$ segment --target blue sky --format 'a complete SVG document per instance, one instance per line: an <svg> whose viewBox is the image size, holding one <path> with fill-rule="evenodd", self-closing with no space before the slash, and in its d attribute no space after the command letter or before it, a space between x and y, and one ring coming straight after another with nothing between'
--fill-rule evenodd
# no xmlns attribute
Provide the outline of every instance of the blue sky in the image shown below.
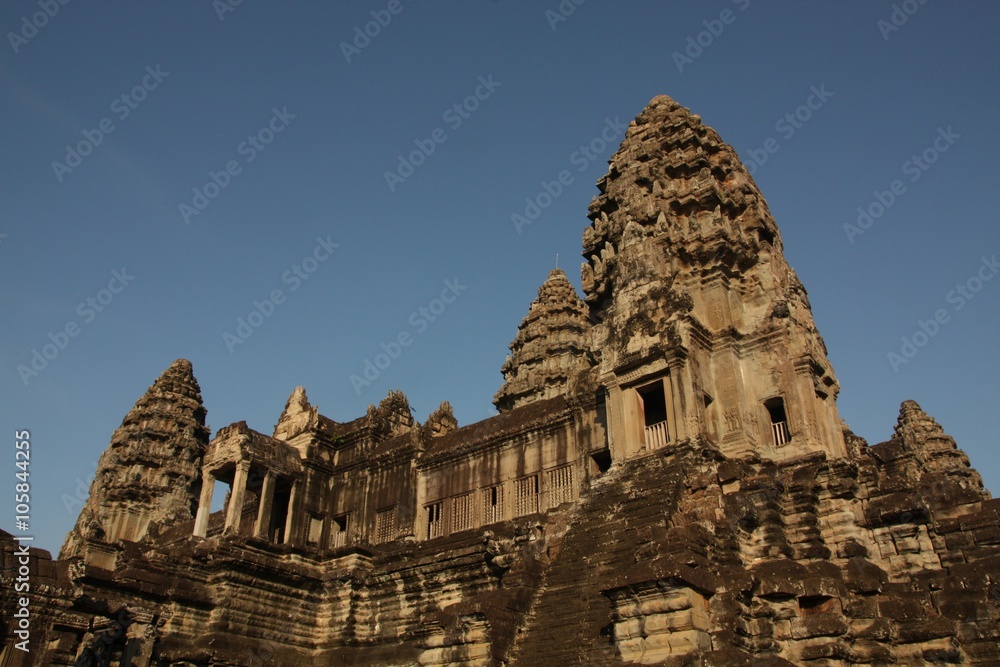
<svg viewBox="0 0 1000 667"><path fill-rule="evenodd" d="M611 128L636 116L653 96L666 93L701 116L750 163L783 235L787 257L805 284L841 384L840 415L871 444L889 438L901 400L914 398L954 436L995 492L1000 486L996 431L1000 284L989 261L1000 252L994 192L999 175L997 4L981 2L631 2L534 2L244 2L222 13L219 3L70 2L45 17L38 1L15 0L0 7L0 83L5 121L0 127L0 260L3 339L0 384L8 479L13 492L14 430L31 429L32 531L39 545L56 551L73 522L98 458L131 405L176 357L193 361L213 431L240 419L269 434L296 384L331 418L348 421L395 387L407 393L420 421L443 400L450 400L462 425L488 417L509 342L556 258L578 288L581 238L595 185L621 138ZM65 344L36 376L19 372L51 339ZM510 216L525 213L528 198L548 204L530 224L517 229ZM566 169L573 177L550 203L539 194ZM409 342L390 363L376 355L401 336ZM859 218L858 207L876 214L861 234L844 232ZM358 383L367 361L384 365L368 386ZM3 516L0 527L13 530L14 516ZM260 325L239 330L239 317Z"/></svg>

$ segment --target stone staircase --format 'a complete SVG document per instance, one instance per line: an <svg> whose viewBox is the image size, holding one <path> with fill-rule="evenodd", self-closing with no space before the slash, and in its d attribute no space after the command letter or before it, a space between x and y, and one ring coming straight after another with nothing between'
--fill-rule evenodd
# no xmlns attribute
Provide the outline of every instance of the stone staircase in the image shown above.
<svg viewBox="0 0 1000 667"><path fill-rule="evenodd" d="M640 534L654 526L666 527L666 519L677 507L678 490L684 479L683 466L658 455L628 462L598 478L576 510L576 517L562 541L561 549L547 570L541 589L515 642L508 664L520 667L566 667L570 665L600 666L621 663L611 640L611 602L599 592L624 568L636 562L636 552L642 548Z"/></svg>

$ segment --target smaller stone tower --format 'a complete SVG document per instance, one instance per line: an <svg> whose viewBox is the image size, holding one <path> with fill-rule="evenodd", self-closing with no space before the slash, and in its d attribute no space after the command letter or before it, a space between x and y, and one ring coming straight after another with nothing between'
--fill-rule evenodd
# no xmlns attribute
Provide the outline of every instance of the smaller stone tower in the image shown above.
<svg viewBox="0 0 1000 667"><path fill-rule="evenodd" d="M943 508L954 508L961 505L978 506L979 502L990 498L979 473L971 467L968 457L957 445L954 439L945 433L941 426L914 401L908 400L902 403L898 419L890 442L902 450L898 461L907 461L905 474L908 479L918 480L921 491L933 510L940 512Z"/></svg>
<svg viewBox="0 0 1000 667"><path fill-rule="evenodd" d="M512 353L502 367L505 382L494 398L494 403L501 413L531 402L573 392L582 374L587 374L594 365L589 351L591 330L587 308L561 269L553 269L538 291L538 298L530 305L528 314L521 323L516 337L510 346Z"/></svg>
<svg viewBox="0 0 1000 667"><path fill-rule="evenodd" d="M138 541L147 535L152 524L166 525L192 519L200 489L200 464L211 433L205 424L206 411L203 405L199 387L189 360L179 359L168 368L136 403L112 436L110 444L101 458L86 502L74 528L69 534L59 558L82 557L93 564L113 568L116 540Z"/></svg>

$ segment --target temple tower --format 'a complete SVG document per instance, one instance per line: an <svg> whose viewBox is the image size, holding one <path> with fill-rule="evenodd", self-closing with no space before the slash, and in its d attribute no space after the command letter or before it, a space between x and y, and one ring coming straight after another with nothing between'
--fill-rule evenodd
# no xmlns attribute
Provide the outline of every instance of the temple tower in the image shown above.
<svg viewBox="0 0 1000 667"><path fill-rule="evenodd" d="M588 374L594 364L589 351L591 328L586 307L561 269L553 269L539 290L537 299L530 305L528 313L518 328L518 333L510 346L511 352L502 368L505 382L494 398L494 403L501 413L531 402L573 392L578 386L582 375Z"/></svg>
<svg viewBox="0 0 1000 667"><path fill-rule="evenodd" d="M170 366L135 404L113 435L109 446L101 457L87 500L61 551L60 558L83 557L90 562L107 567L114 563L114 543L119 540L141 541L153 523L163 526L193 518L200 490L200 465L209 437L199 386L189 361L180 358Z"/></svg>
<svg viewBox="0 0 1000 667"><path fill-rule="evenodd" d="M778 460L821 449L838 458L846 453L835 401L839 387L815 324L804 287L784 259L780 234L758 189L733 149L685 108L660 95L632 122L588 212L592 225L584 233L583 287L594 331L592 349L607 394L612 455L619 460L687 438L700 437L717 443L727 455L741 457L756 454Z"/></svg>

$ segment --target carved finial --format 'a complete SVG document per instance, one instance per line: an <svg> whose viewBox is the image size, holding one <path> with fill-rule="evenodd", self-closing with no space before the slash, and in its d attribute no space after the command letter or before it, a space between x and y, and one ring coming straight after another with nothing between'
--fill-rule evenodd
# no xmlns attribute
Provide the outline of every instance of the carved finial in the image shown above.
<svg viewBox="0 0 1000 667"><path fill-rule="evenodd" d="M377 408L369 406L367 417L377 437L393 437L414 428L415 422L407 396L400 390L390 390L387 396L382 400Z"/></svg>
<svg viewBox="0 0 1000 667"><path fill-rule="evenodd" d="M438 437L446 434L458 428L458 422L454 415L453 406L447 401L443 401L438 408L429 415L424 426L428 434L432 437Z"/></svg>
<svg viewBox="0 0 1000 667"><path fill-rule="evenodd" d="M274 430L273 437L280 440L288 440L300 434L313 426L318 414L318 409L310 405L305 388L298 385L293 391L286 403L285 407Z"/></svg>

